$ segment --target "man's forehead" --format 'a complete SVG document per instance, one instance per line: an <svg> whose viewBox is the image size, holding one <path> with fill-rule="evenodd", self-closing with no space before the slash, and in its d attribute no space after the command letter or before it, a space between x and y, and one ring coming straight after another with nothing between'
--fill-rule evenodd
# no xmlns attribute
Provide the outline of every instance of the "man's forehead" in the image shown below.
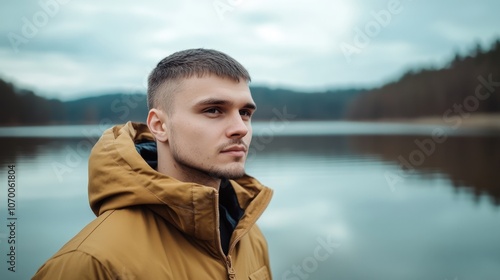
<svg viewBox="0 0 500 280"><path fill-rule="evenodd" d="M254 103L248 84L243 81L237 82L233 80L216 77L204 77L200 78L190 78L183 81L178 95L177 93L177 98L181 99L190 103L198 103L203 102L208 103L207 101L214 103L223 103L227 104L236 103Z"/></svg>

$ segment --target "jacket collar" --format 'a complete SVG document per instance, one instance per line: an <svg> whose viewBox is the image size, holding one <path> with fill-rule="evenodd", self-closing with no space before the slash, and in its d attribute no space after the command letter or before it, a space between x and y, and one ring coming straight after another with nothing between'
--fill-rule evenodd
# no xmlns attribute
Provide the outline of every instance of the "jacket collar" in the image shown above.
<svg viewBox="0 0 500 280"><path fill-rule="evenodd" d="M136 150L135 144L141 142L152 141L153 137L145 124L129 122L106 130L94 147L89 158L89 198L92 209L97 216L108 210L123 208L136 205L145 205L181 231L197 239L208 241L216 251L219 243L218 222L218 206L219 194L217 190L211 187L194 183L182 182L158 172L151 167ZM249 230L255 223L269 203L272 196L272 190L264 186L253 177L246 175L240 179L229 181L234 188L240 207L245 211L233 234L233 239Z"/></svg>

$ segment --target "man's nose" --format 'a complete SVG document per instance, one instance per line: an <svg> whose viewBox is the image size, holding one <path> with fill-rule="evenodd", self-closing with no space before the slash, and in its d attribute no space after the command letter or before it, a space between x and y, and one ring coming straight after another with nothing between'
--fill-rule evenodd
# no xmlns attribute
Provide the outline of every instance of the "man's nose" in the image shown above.
<svg viewBox="0 0 500 280"><path fill-rule="evenodd" d="M249 131L249 122L243 120L239 112L238 112L234 114L233 114L230 119L229 121L229 125L226 133L228 138L241 138L245 136Z"/></svg>

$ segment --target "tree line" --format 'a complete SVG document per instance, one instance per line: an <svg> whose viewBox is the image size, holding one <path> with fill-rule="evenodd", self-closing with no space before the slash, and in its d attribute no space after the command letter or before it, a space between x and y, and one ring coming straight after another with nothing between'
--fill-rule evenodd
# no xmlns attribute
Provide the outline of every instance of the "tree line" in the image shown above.
<svg viewBox="0 0 500 280"><path fill-rule="evenodd" d="M402 119L432 116L450 118L451 114L494 113L500 112L500 40L496 40L489 51L484 51L479 45L466 56L455 55L454 59L441 69L423 69L416 71L408 71L399 80L369 91L353 100L346 110L346 118L353 120Z"/></svg>
<svg viewBox="0 0 500 280"><path fill-rule="evenodd" d="M413 118L427 116L442 116L447 112L468 109L482 113L500 113L500 40L496 40L489 51L484 51L479 45L467 55L463 56L457 54L453 60L440 69L425 69L409 71L396 81L387 84L379 88L371 89L354 88L309 92L259 86L251 86L252 95L259 108L254 116L255 120L271 120L282 111L295 116L293 120L367 120ZM43 98L28 90L16 88L12 83L0 79L0 125L94 124L104 121L110 123L122 123L130 120L144 122L147 116L146 93L111 93L69 101Z"/></svg>
<svg viewBox="0 0 500 280"><path fill-rule="evenodd" d="M145 122L148 110L145 93L111 93L64 102L56 99L48 99L38 96L32 91L18 89L12 84L0 79L0 93L3 101L0 105L0 125L50 125L77 124L96 124L100 122L113 123L122 123L129 120ZM324 120L341 119L344 114L344 109L349 102L365 90L359 89L331 90L322 92L301 92L284 89L273 89L261 86L259 87L251 87L252 96L258 107L253 119L258 120L271 120L281 113L286 112L295 116L294 120Z"/></svg>

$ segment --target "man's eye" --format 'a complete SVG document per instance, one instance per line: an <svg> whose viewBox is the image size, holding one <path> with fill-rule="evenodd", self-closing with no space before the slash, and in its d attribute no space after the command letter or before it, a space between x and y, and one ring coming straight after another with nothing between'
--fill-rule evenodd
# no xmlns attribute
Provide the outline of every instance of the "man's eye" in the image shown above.
<svg viewBox="0 0 500 280"><path fill-rule="evenodd" d="M247 117L251 117L252 115L252 111L248 110L241 110L240 113L240 115Z"/></svg>
<svg viewBox="0 0 500 280"><path fill-rule="evenodd" d="M204 113L213 114L218 114L222 113L220 109L216 108L209 108L205 110L204 109Z"/></svg>

